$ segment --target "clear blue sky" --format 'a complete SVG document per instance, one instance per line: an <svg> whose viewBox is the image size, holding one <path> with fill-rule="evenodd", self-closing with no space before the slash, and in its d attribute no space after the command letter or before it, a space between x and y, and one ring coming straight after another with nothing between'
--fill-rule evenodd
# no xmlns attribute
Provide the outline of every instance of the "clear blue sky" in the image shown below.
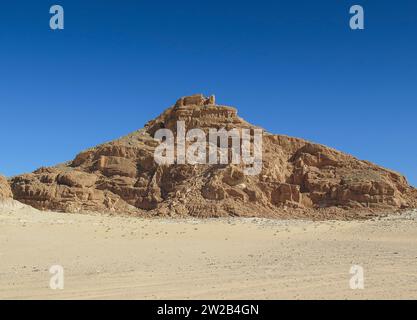
<svg viewBox="0 0 417 320"><path fill-rule="evenodd" d="M359 0L296 0L246 1L224 0L156 1L152 0L124 1L26 0L22 1L2 1L0 5L0 132L1 142L0 173L10 176L72 159L81 150L118 137L140 128L181 96L194 93L215 94L219 103L236 106L245 119L274 133L300 137L324 144L403 173L413 185L417 185L417 1ZM49 30L49 6L60 3L65 9L65 31ZM352 31L349 27L349 7L360 3L365 9L365 31Z"/></svg>

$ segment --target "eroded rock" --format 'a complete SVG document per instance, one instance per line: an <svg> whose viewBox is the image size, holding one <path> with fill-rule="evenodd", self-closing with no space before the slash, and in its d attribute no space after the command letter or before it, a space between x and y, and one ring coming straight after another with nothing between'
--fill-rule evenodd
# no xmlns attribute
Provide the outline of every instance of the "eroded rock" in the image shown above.
<svg viewBox="0 0 417 320"><path fill-rule="evenodd" d="M9 184L6 178L0 175L0 199L3 199L12 198L12 192Z"/></svg>
<svg viewBox="0 0 417 320"><path fill-rule="evenodd" d="M5 178L0 178L0 196L13 198L42 210L58 210L71 212L96 211L150 215L213 217L221 216L300 217L346 218L363 217L363 212L377 212L374 210L393 210L417 206L417 193L400 174L327 147L296 138L265 133L263 137L263 160L261 174L253 176L245 175L242 165L192 165L188 164L158 165L152 157L159 142L153 138L156 131L162 128L170 129L175 133L177 121L185 121L186 129L199 128L206 132L211 128L239 129L258 128L238 117L236 108L215 104L214 96L207 98L200 94L182 98L156 118L148 122L144 128L112 142L106 143L82 152L69 164L48 168L41 168L32 173L14 177L9 184Z"/></svg>

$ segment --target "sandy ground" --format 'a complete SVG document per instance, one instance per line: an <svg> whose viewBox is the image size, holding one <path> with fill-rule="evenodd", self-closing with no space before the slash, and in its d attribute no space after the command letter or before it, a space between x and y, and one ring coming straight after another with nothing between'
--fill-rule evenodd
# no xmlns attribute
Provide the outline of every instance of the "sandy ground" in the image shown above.
<svg viewBox="0 0 417 320"><path fill-rule="evenodd" d="M345 222L337 221L317 222L256 219L188 220L148 220L135 218L41 212L23 207L0 206L0 299L111 299L359 299L394 298L417 299L417 212L366 221ZM64 269L64 289L52 290L49 286L51 275L48 269L53 265L61 265ZM351 290L349 269L355 264L364 267L364 289Z"/></svg>

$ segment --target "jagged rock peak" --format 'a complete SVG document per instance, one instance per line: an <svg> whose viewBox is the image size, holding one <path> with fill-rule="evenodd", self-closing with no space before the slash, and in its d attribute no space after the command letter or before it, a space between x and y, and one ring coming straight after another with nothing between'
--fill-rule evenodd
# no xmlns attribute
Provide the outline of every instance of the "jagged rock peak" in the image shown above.
<svg viewBox="0 0 417 320"><path fill-rule="evenodd" d="M204 95L200 94L196 94L194 95L182 97L175 102L175 107L192 106L217 105L215 103L215 97L216 96L212 95L209 97L205 97Z"/></svg>
<svg viewBox="0 0 417 320"><path fill-rule="evenodd" d="M213 128L224 128L228 130L231 128L246 128L253 127L237 115L237 109L233 107L221 105L216 105L215 96L206 97L201 94L194 94L196 95L186 96L181 98L171 107L166 110L156 118L150 121L145 125L145 129L150 135L154 135L155 131L161 128L167 128L175 131L176 127L177 121L184 121L186 125L187 130L198 127L202 129Z"/></svg>

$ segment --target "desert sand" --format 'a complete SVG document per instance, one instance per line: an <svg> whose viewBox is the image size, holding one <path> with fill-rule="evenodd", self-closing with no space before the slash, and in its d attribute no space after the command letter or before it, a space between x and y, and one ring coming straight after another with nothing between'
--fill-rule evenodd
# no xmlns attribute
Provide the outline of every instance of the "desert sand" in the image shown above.
<svg viewBox="0 0 417 320"><path fill-rule="evenodd" d="M272 220L255 218L187 219L145 219L130 217L42 212L10 200L8 204L0 206L0 299L234 299L417 299L417 211L362 221L330 221ZM352 290L349 285L350 269L355 263L364 267L364 289ZM49 286L50 277L49 268L53 265L61 265L64 269L64 289L52 290Z"/></svg>

